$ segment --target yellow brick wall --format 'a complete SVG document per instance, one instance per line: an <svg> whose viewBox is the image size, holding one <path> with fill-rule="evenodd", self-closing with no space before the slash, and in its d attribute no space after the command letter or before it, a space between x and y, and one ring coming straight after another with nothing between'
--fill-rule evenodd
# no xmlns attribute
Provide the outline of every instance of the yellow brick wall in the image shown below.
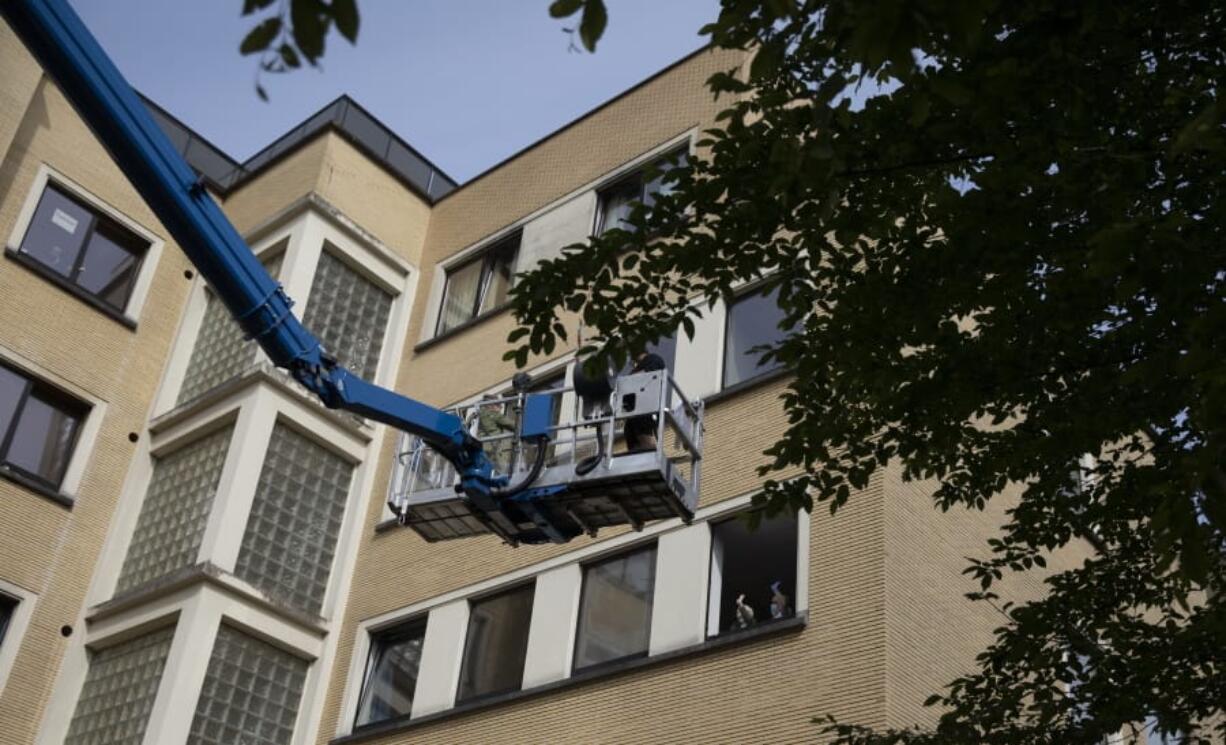
<svg viewBox="0 0 1226 745"><path fill-rule="evenodd" d="M19 654L0 698L0 740L6 743L31 742L52 686L67 641L60 633L61 626L75 624L135 447L128 439L128 432L141 433L190 284L182 272L190 266L172 242L166 241L135 331L123 326L6 257L0 260L0 344L104 402L107 408L95 445L89 455L75 506L70 510L5 479L0 479L0 497L4 518L0 523L0 577L39 595L29 627L20 640ZM46 80L7 26L0 25L0 56L5 74L0 78L4 106L0 122L5 131L0 163L0 233L7 243L40 164L46 163L159 237L168 235L54 86Z"/></svg>

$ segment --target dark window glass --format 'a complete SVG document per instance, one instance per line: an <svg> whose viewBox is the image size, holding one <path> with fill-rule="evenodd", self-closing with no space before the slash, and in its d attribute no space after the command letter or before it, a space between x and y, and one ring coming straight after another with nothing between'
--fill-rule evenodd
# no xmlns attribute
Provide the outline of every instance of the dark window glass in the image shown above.
<svg viewBox="0 0 1226 745"><path fill-rule="evenodd" d="M485 696L519 690L522 684L523 670L526 656L535 585L529 584L497 595L472 602L470 612L458 697L461 702Z"/></svg>
<svg viewBox="0 0 1226 745"><path fill-rule="evenodd" d="M516 234L483 252L477 257L459 267L448 271L443 301L436 333L444 333L482 314L498 308L506 303L513 278L515 263L520 243L520 235Z"/></svg>
<svg viewBox="0 0 1226 745"><path fill-rule="evenodd" d="M757 347L773 345L785 339L791 332L780 327L784 319L784 311L777 305L778 290L775 288L764 294L753 292L740 297L729 307L726 332L723 386L728 387L751 379L779 368L783 365L775 359L762 364L760 352L751 351Z"/></svg>
<svg viewBox="0 0 1226 745"><path fill-rule="evenodd" d="M664 181L665 173L674 168L686 165L687 151L683 148L664 155L642 170L616 182L599 193L599 208L596 234L601 235L614 228L633 231L634 226L626 222L636 204L641 203L649 207L654 203L657 195L671 193L674 183Z"/></svg>
<svg viewBox="0 0 1226 745"><path fill-rule="evenodd" d="M0 366L0 463L5 468L13 470L53 488L59 487L74 447L78 431L87 409L85 405L42 383L4 366Z"/></svg>
<svg viewBox="0 0 1226 745"><path fill-rule="evenodd" d="M751 530L743 518L733 518L712 524L712 550L708 633L715 634L791 617L795 614L795 600L797 549L797 521L796 512L763 519L756 529Z"/></svg>
<svg viewBox="0 0 1226 745"><path fill-rule="evenodd" d="M112 220L90 208L54 185L48 184L40 200L19 251L114 310L122 312L126 306L148 243Z"/></svg>
<svg viewBox="0 0 1226 745"><path fill-rule="evenodd" d="M675 336L671 336L659 339L655 342L647 345L645 351L659 355L664 362L666 371L673 376L673 369L675 361L677 340ZM629 374L632 370L635 364L634 360L627 360L620 373L622 375Z"/></svg>
<svg viewBox="0 0 1226 745"><path fill-rule="evenodd" d="M2 645L13 614L18 604L16 599L6 595L0 594L0 645Z"/></svg>
<svg viewBox="0 0 1226 745"><path fill-rule="evenodd" d="M624 658L642 655L648 651L654 588L656 550L653 546L584 567L583 587L579 615L574 666L576 670Z"/></svg>
<svg viewBox="0 0 1226 745"><path fill-rule="evenodd" d="M416 686L426 626L424 617L373 637L355 723L356 727L410 714Z"/></svg>

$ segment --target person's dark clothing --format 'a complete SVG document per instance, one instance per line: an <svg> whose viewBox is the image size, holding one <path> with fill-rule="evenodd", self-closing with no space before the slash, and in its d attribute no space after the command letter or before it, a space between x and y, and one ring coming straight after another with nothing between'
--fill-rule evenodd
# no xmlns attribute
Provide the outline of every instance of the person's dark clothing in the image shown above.
<svg viewBox="0 0 1226 745"><path fill-rule="evenodd" d="M650 449L653 445L651 440L656 432L658 421L656 415L652 414L633 417L627 420L624 427L624 432L628 452L643 449ZM630 369L630 374L666 370L666 365L662 357L654 353L648 353L635 362L634 366Z"/></svg>

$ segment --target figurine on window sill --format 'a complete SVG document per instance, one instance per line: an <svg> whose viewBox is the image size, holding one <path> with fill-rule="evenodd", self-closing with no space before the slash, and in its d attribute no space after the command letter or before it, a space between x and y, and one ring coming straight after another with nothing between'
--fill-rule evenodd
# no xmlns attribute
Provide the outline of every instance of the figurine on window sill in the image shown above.
<svg viewBox="0 0 1226 745"><path fill-rule="evenodd" d="M772 619L779 619L784 618L790 615L789 600L788 596L782 592L782 582L777 580L769 586L772 592L770 606L770 614Z"/></svg>
<svg viewBox="0 0 1226 745"><path fill-rule="evenodd" d="M745 593L740 593L736 600L736 607L735 624L736 628L741 629L747 628L753 625L755 621L755 614L753 608L748 605L745 601Z"/></svg>

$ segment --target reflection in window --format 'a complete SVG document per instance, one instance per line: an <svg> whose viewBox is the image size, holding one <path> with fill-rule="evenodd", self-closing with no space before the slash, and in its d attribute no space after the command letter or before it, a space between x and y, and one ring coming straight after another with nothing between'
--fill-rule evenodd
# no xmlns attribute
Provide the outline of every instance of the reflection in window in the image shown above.
<svg viewBox="0 0 1226 745"><path fill-rule="evenodd" d="M14 612L18 604L16 599L7 595L0 594L0 645L3 644L6 633Z"/></svg>
<svg viewBox="0 0 1226 745"><path fill-rule="evenodd" d="M520 234L516 234L481 252L478 256L459 266L447 271L442 308L439 317L436 333L445 333L484 313L497 309L506 303L513 278L515 263L520 244Z"/></svg>
<svg viewBox="0 0 1226 745"><path fill-rule="evenodd" d="M648 651L655 575L656 547L652 546L584 567L583 587L579 614L574 669L578 670L603 663L644 654Z"/></svg>
<svg viewBox="0 0 1226 745"><path fill-rule="evenodd" d="M4 365L0 365L0 468L27 477L51 489L59 488L75 446L80 425L89 409L86 405L41 382Z"/></svg>
<svg viewBox="0 0 1226 745"><path fill-rule="evenodd" d="M355 723L358 727L409 714L415 693L427 620L423 617L373 637Z"/></svg>
<svg viewBox="0 0 1226 745"><path fill-rule="evenodd" d="M526 655L535 588L535 584L528 584L497 595L472 602L471 606L460 681L458 700L462 702L485 696L519 690L521 686Z"/></svg>
<svg viewBox="0 0 1226 745"><path fill-rule="evenodd" d="M794 616L797 554L797 523L796 512L763 519L756 529L751 529L743 517L735 517L711 525L712 550L708 628L708 634L712 635Z"/></svg>
<svg viewBox="0 0 1226 745"><path fill-rule="evenodd" d="M650 208L658 195L671 193L674 183L665 181L664 176L671 169L684 166L687 160L687 151L684 147L664 155L642 170L628 176L601 190L599 194L599 208L596 235L601 235L614 228L630 231L636 230L634 226L627 221L636 205L640 203Z"/></svg>
<svg viewBox="0 0 1226 745"><path fill-rule="evenodd" d="M784 318L784 312L777 304L778 289L774 288L766 293L752 292L742 296L729 307L726 334L723 387L727 388L765 374L783 366L780 361L774 360L764 363L760 360L761 354L754 348L774 345L782 341L789 335L790 331L781 328Z"/></svg>
<svg viewBox="0 0 1226 745"><path fill-rule="evenodd" d="M125 309L143 257L149 246L148 242L70 195L54 184L47 183L19 249L20 254L34 261L57 276L116 311L121 312Z"/></svg>

